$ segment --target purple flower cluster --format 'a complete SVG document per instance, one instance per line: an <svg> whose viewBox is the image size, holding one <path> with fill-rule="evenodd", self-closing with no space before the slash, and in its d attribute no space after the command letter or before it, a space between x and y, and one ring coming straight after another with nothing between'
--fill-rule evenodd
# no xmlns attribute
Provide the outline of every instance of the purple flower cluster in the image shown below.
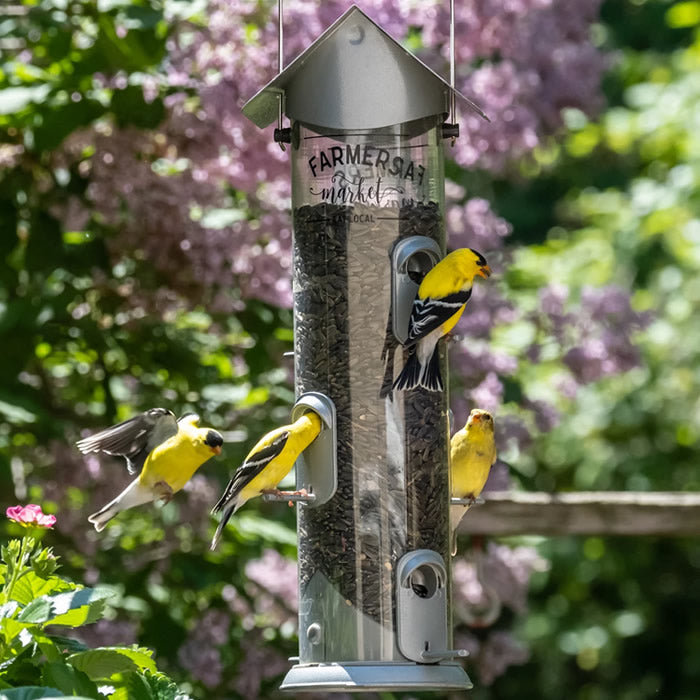
<svg viewBox="0 0 700 700"><path fill-rule="evenodd" d="M245 574L250 583L247 589L248 594L256 600L256 612L263 615L271 626L277 627L284 622L296 622L296 616L298 609L297 563L283 556L274 549L266 549L261 558L248 561L245 567Z"/></svg>
<svg viewBox="0 0 700 700"><path fill-rule="evenodd" d="M461 165L499 172L540 145L547 134L561 127L561 107L576 107L587 113L594 113L601 107L600 80L606 65L603 57L590 42L590 24L596 20L600 3L596 0L479 0L475 2L456 4L456 35L457 87L466 94L474 97L491 119L490 125L477 117L469 115L464 120L468 138L458 140L454 157ZM423 38L428 55L441 52L442 64L432 61L434 67L443 71L448 57L449 3L440 3L422 14ZM478 61L480 66L472 71L464 70Z"/></svg>
<svg viewBox="0 0 700 700"><path fill-rule="evenodd" d="M539 556L534 548L525 546L515 547L489 542L485 551L475 547L466 558L458 558L453 565L454 599L455 616L458 628L455 638L456 643L469 651L482 683L489 685L511 665L524 663L528 658L528 652L508 631L492 626L497 623L504 605L520 616L527 611L527 595L530 578L533 572L546 569L547 563ZM466 630L470 627L489 627L488 633L478 638Z"/></svg>
<svg viewBox="0 0 700 700"><path fill-rule="evenodd" d="M564 355L563 360L577 382L583 384L589 383L604 377L627 371L640 365L640 353L634 342L634 334L645 327L651 320L651 314L635 312L631 306L629 294L618 286L609 285L601 288L583 287L581 294L580 307L575 315L564 312L563 305L553 301L551 295L542 297L542 310L551 324L555 336L563 346L566 334L575 338ZM564 294L559 290L559 298Z"/></svg>
<svg viewBox="0 0 700 700"><path fill-rule="evenodd" d="M458 647L468 649L470 656L470 660L476 669L480 682L485 685L491 685L499 676L503 675L510 666L524 664L529 660L529 651L508 631L501 629L491 631L485 639L481 639L470 633L461 631L455 634L455 643Z"/></svg>
<svg viewBox="0 0 700 700"><path fill-rule="evenodd" d="M546 570L547 562L539 556L534 548L525 546L513 547L489 541L485 551L473 550L469 558L458 558L453 565L453 577L456 613L467 620L471 615L465 611L465 606L481 606L487 604L490 597L509 607L515 612L521 614L525 612L527 607L527 594L530 577L534 571Z"/></svg>
<svg viewBox="0 0 700 700"><path fill-rule="evenodd" d="M167 117L156 133L102 126L71 135L59 160L76 165L89 182L88 209L71 200L60 214L73 224L68 230L80 230L92 214L120 232L109 243L116 262L123 251L136 252L159 273L175 293L160 299L161 303L206 304L215 311L233 311L245 298L256 298L284 307L291 306L290 271L291 246L288 157L272 142L270 130L260 130L242 116L241 105L275 75L277 18L266 6L249 1L211 0L206 26L183 26L170 40L163 83L176 91L167 97ZM474 97L491 117L491 123L466 115L462 118L464 134L453 151L458 163L501 172L507 164L526 154L560 126L560 109L571 105L592 112L600 105L599 78L605 63L590 42L587 32L597 13L598 0L483 0L457 4L457 87ZM423 46L420 57L446 75L447 3L369 0L362 8L392 35L402 41L413 26L421 29ZM299 0L285 4L285 59L288 64L351 5L351 0L334 0L322 3ZM472 198L451 207L448 216L455 246L469 239L478 249L495 250L509 231L508 224L493 214L486 199ZM125 306L147 303L137 289L125 298ZM124 77L97 76L95 84L113 86ZM143 88L148 99L154 98L158 83L151 79ZM546 34L546 44L535 39Z"/></svg>
<svg viewBox="0 0 700 700"><path fill-rule="evenodd" d="M562 363L563 369L553 381L550 397L523 395L518 402L520 415L505 415L497 419L497 440L500 451L512 444L520 449L527 447L532 432L549 432L560 423L559 399L573 399L579 386L613 375L623 373L640 365L641 357L634 336L651 321L651 314L637 312L632 308L629 293L618 286L582 287L579 300L573 299L571 289L561 284L553 283L539 290L532 312L519 309L496 293L485 294L478 286L467 310L456 329L460 340L450 345L451 366L466 388L462 393L454 392L452 402L456 425L461 427L471 408L476 406L494 411L504 402L505 380L517 381L524 365L541 363L544 348L548 359ZM535 339L520 356L491 346L485 342L495 326L519 323L530 325Z"/></svg>
<svg viewBox="0 0 700 700"><path fill-rule="evenodd" d="M178 651L178 659L182 667L209 689L219 686L223 681L224 666L222 661L220 647L228 641L231 618L229 614L220 610L208 610L201 617L187 639Z"/></svg>

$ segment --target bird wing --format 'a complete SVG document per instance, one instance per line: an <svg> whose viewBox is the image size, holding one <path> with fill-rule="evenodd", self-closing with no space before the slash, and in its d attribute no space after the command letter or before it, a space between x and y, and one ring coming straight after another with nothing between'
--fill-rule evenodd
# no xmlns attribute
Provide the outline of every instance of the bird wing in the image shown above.
<svg viewBox="0 0 700 700"><path fill-rule="evenodd" d="M471 295L471 289L438 298L428 297L424 299L416 298L413 305L409 323L408 337L404 345L411 346L447 321L468 301Z"/></svg>
<svg viewBox="0 0 700 700"><path fill-rule="evenodd" d="M270 441L251 451L244 462L237 470L227 486L221 498L211 512L216 513L222 510L257 476L281 453L288 441L290 434L290 430L284 430Z"/></svg>
<svg viewBox="0 0 700 700"><path fill-rule="evenodd" d="M148 455L155 447L179 432L175 415L169 410L162 408L153 408L125 421L77 442L78 449L84 454L99 452L115 456L122 456L126 459L128 471L133 474L140 471Z"/></svg>
<svg viewBox="0 0 700 700"><path fill-rule="evenodd" d="M197 426L199 425L200 421L200 416L196 413L192 411L188 411L182 415L176 420L178 424L186 419L190 422Z"/></svg>

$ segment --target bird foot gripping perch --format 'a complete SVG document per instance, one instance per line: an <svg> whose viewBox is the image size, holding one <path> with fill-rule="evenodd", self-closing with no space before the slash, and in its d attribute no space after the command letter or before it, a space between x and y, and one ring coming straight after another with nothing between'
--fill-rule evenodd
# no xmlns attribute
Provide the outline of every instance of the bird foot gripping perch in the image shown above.
<svg viewBox="0 0 700 700"><path fill-rule="evenodd" d="M461 498L451 497L451 505L458 505L469 507L476 505L481 505L485 504L485 500L480 497L475 497Z"/></svg>
<svg viewBox="0 0 700 700"><path fill-rule="evenodd" d="M274 502L287 501L289 506L292 507L295 502L308 503L313 503L316 499L315 494L308 492L307 489L303 488L296 491L284 491L277 489L267 489L262 491L262 499L268 502Z"/></svg>

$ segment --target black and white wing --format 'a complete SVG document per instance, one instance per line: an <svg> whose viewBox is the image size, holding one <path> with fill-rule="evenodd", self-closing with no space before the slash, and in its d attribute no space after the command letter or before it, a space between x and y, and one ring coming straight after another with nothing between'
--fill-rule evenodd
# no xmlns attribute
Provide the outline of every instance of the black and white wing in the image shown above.
<svg viewBox="0 0 700 700"><path fill-rule="evenodd" d="M290 434L288 430L282 430L263 445L252 451L243 463L236 471L226 488L222 496L214 507L211 513L217 513L233 503L240 492L274 460L282 451L287 443Z"/></svg>
<svg viewBox="0 0 700 700"><path fill-rule="evenodd" d="M200 422L200 416L196 413L192 411L188 411L182 415L176 420L178 424L184 420L184 419L188 419L188 421L193 423L198 426Z"/></svg>
<svg viewBox="0 0 700 700"><path fill-rule="evenodd" d="M409 323L408 335L404 345L411 346L447 321L468 301L471 295L471 289L465 291L461 291L438 299L430 297L424 299L416 298L413 305Z"/></svg>
<svg viewBox="0 0 700 700"><path fill-rule="evenodd" d="M83 454L96 453L103 453L115 456L122 456L126 459L128 471L133 474L140 471L148 455L155 447L179 432L175 415L169 410L162 408L152 408L121 423L81 440L76 443L77 447Z"/></svg>

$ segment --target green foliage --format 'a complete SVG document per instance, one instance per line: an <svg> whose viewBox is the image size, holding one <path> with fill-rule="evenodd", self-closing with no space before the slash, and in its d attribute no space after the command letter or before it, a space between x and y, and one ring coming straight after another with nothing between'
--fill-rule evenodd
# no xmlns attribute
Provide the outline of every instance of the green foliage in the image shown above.
<svg viewBox="0 0 700 700"><path fill-rule="evenodd" d="M0 689L0 697L15 698L81 697L88 698L144 698L148 700L170 700L187 698L166 676L158 672L150 649L136 647L118 646L88 649L78 642L53 633L56 626L74 628L94 622L104 616L106 601L114 597L114 591L106 588L88 588L68 581L55 574L58 563L49 548L35 548L35 540L27 535L22 541L14 539L2 547L2 562L0 570L4 584L0 596Z"/></svg>

